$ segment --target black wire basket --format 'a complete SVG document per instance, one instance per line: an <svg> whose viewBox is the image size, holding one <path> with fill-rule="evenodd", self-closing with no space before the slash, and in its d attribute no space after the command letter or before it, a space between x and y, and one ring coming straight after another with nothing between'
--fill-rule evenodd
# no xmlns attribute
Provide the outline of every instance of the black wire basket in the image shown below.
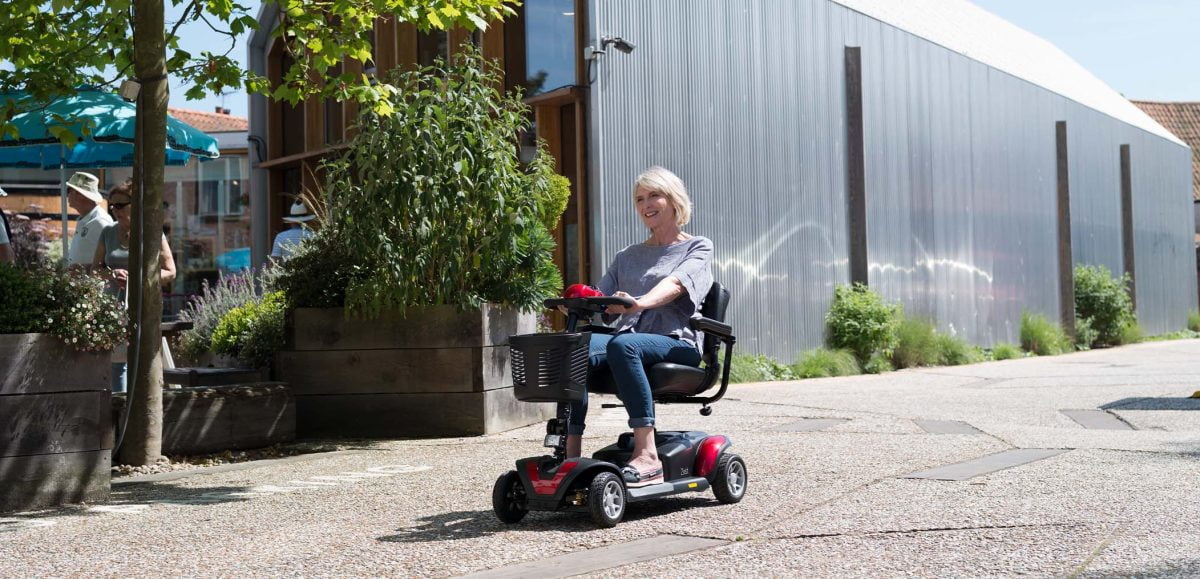
<svg viewBox="0 0 1200 579"><path fill-rule="evenodd" d="M589 371L588 349L591 336L590 331L579 333L531 334L510 336L509 341L515 398L527 402L579 402L586 396Z"/></svg>

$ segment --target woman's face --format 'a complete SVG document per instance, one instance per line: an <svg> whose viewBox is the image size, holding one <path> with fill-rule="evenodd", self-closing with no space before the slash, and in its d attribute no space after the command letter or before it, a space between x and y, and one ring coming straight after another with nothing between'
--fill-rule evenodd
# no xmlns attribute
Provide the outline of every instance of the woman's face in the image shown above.
<svg viewBox="0 0 1200 579"><path fill-rule="evenodd" d="M675 210L666 195L659 191L638 187L634 197L635 206L639 216L648 229L655 230L665 225L674 226L677 222Z"/></svg>
<svg viewBox="0 0 1200 579"><path fill-rule="evenodd" d="M124 199L119 199L114 201L110 201L109 205L110 213L116 221L122 225L127 227L130 223L131 205L130 200Z"/></svg>

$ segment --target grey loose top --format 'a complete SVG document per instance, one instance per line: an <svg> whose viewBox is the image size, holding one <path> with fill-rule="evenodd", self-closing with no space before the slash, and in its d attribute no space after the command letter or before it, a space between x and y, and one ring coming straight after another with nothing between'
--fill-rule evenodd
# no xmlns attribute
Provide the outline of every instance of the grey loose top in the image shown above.
<svg viewBox="0 0 1200 579"><path fill-rule="evenodd" d="M101 235L104 245L105 254L103 255L104 263L107 267L115 269L128 269L129 255L129 248L123 247L118 238L118 225L114 223L103 228Z"/></svg>
<svg viewBox="0 0 1200 579"><path fill-rule="evenodd" d="M676 277L685 289L685 293L672 302L660 307L620 316L615 326L616 331L629 331L667 335L687 342L700 349L702 337L689 327L689 319L700 317L700 305L713 283L711 267L713 244L707 237L695 236L686 240L665 246L653 246L642 243L630 245L618 253L597 288L609 296L621 290L639 299L668 276Z"/></svg>

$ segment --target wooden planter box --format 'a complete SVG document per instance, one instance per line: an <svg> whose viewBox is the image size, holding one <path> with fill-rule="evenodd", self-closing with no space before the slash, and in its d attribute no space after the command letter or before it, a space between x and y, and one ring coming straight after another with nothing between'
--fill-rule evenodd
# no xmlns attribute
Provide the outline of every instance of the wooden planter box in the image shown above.
<svg viewBox="0 0 1200 579"><path fill-rule="evenodd" d="M275 356L277 377L291 386L297 408L297 435L301 437L326 436L369 437L421 437L468 436L499 432L546 420L554 415L554 405L520 403L513 396L507 336L535 332L535 317L513 309L487 305L478 310L463 312L449 305L409 309L405 318L393 313L374 320L347 320L342 309L298 309L289 314L286 349Z"/></svg>
<svg viewBox="0 0 1200 579"><path fill-rule="evenodd" d="M168 455L194 455L233 450L260 448L295 440L295 406L288 385L276 382L259 382L243 384L163 389L163 418L162 453ZM116 429L123 414L126 402L125 394L113 396L113 421Z"/></svg>
<svg viewBox="0 0 1200 579"><path fill-rule="evenodd" d="M67 503L107 501L110 489L112 436L110 417L110 358L108 353L80 353L49 334L0 334L0 512L28 510Z"/></svg>

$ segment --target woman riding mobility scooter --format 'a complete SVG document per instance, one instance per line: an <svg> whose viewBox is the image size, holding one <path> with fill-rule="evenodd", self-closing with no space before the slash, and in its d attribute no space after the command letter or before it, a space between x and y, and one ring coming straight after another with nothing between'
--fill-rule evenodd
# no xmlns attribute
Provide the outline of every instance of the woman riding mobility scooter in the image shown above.
<svg viewBox="0 0 1200 579"><path fill-rule="evenodd" d="M493 507L498 518L505 523L518 523L528 511L587 510L597 525L611 528L623 519L628 503L688 492L702 492L711 488L719 502L736 504L744 495L748 483L744 459L728 451L732 441L726 436L694 431L662 431L655 433L655 445L663 464L664 482L636 488L628 488L620 469L629 462L633 448L632 433L623 433L615 443L587 457L566 458L566 439L572 405L591 392L615 394L617 390L611 373L589 371L588 348L592 333L610 330L601 326L585 326L576 332L576 324L606 310L609 305L631 305L625 297L575 297L544 300L546 308L564 307L568 312L566 330L561 333L510 336L515 397L524 402L557 402L557 417L548 421L544 446L555 449L552 456L527 457L516 461L516 469L501 475L493 488ZM661 403L699 403L701 415L711 415L710 404L720 399L727 390L732 349L735 342L731 327L723 322L729 298L729 292L714 282L699 311L703 317L692 320L692 328L705 333L701 368L662 362L648 369L653 399ZM719 381L720 389L711 397L698 396ZM725 344L724 365L717 360L720 345Z"/></svg>

